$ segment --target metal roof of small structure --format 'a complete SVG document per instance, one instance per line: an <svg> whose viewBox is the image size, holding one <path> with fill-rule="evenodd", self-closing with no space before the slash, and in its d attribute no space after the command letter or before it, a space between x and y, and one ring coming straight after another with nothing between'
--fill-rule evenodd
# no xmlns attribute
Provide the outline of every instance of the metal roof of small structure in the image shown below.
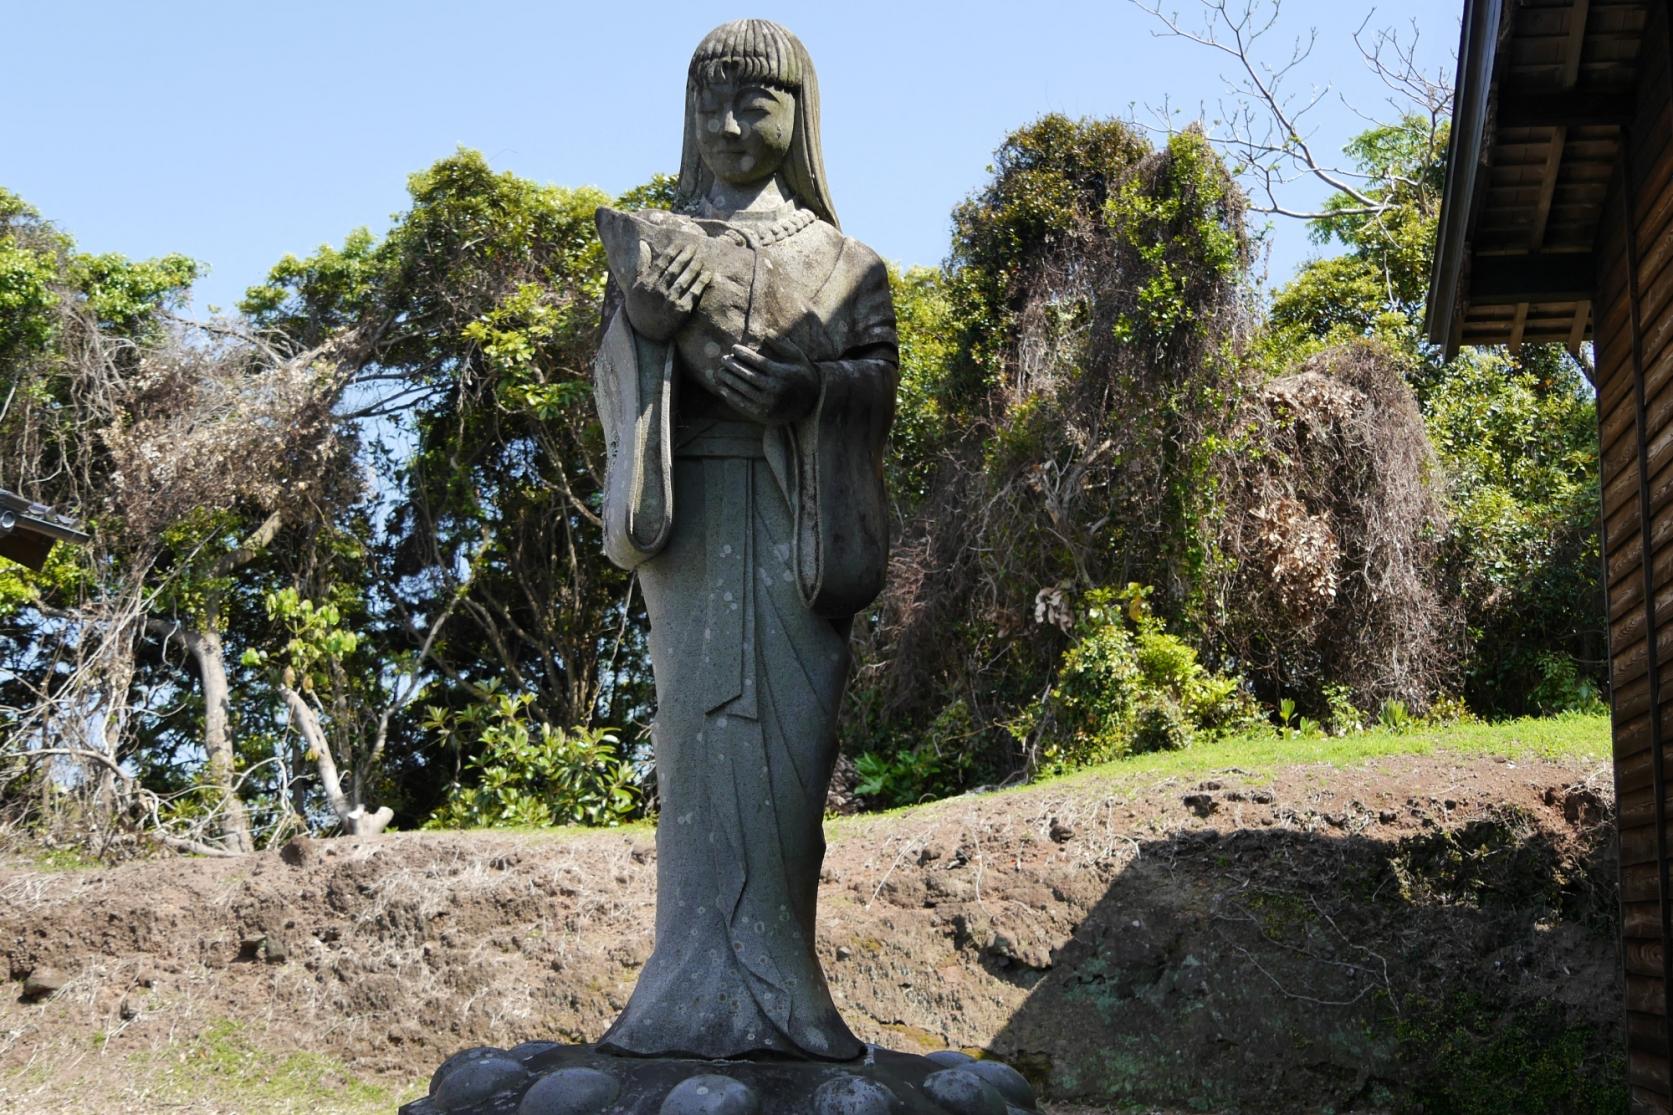
<svg viewBox="0 0 1673 1115"><path fill-rule="evenodd" d="M50 508L0 488L0 557L10 558L34 569L40 569L54 544L61 541L79 545L90 541L90 535L83 531L75 521L57 514Z"/></svg>
<svg viewBox="0 0 1673 1115"><path fill-rule="evenodd" d="M1445 189L1428 304L1427 335L1450 355L1462 344L1518 346L1525 342L1561 342L1574 350L1590 333L1591 299L1596 277L1592 250L1625 127L1634 108L1639 48L1647 16L1647 0L1465 0Z"/></svg>

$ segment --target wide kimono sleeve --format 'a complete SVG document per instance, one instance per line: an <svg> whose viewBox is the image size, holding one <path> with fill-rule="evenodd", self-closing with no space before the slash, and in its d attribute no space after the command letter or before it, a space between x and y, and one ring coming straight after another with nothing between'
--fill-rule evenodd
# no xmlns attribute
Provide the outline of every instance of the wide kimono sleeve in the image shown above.
<svg viewBox="0 0 1673 1115"><path fill-rule="evenodd" d="M837 358L815 361L822 377L819 398L811 413L791 424L796 563L804 602L815 613L832 617L850 616L868 606L882 590L888 557L889 535L883 457L894 412L898 373L898 345L895 316L885 265L867 247L844 237L841 255L828 283L813 300Z"/></svg>
<svg viewBox="0 0 1673 1115"><path fill-rule="evenodd" d="M633 569L659 552L667 542L673 522L671 425L675 384L673 346L647 340L631 327L618 298L607 299L604 337L594 363L594 394L606 442L606 467L603 497L604 547L607 557L620 568Z"/></svg>

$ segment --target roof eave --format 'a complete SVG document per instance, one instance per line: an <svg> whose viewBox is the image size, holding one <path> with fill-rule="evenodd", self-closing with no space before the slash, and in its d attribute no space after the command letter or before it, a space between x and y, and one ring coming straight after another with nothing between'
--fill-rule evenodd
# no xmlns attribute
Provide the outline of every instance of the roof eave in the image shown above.
<svg viewBox="0 0 1673 1115"><path fill-rule="evenodd" d="M1444 193L1432 270L1425 325L1430 342L1443 347L1448 360L1457 352L1462 312L1461 295L1477 181L1486 130L1494 64L1502 18L1503 0L1465 0L1460 33L1459 63L1455 87L1453 125L1450 133Z"/></svg>

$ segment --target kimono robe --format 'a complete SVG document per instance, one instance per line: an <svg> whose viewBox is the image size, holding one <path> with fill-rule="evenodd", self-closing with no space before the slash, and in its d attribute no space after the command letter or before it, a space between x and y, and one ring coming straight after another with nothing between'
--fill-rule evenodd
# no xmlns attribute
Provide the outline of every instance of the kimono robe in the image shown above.
<svg viewBox="0 0 1673 1115"><path fill-rule="evenodd" d="M870 250L801 209L788 218L702 222L719 252L717 278L672 343L655 344L635 332L620 308L610 318L594 373L607 437L606 550L618 565L637 569L647 605L658 706L653 729L659 796L656 944L629 1003L600 1044L622 1053L720 1058L767 1054L844 1060L863 1052L832 1003L814 947L815 906L824 844L821 821L836 753L835 718L848 671L850 618L879 592L888 550L881 460L898 378L895 324L885 267ZM763 349L772 337L789 337L816 363L822 385L810 413L785 425L763 426L736 412L705 388L701 369L739 342Z"/></svg>

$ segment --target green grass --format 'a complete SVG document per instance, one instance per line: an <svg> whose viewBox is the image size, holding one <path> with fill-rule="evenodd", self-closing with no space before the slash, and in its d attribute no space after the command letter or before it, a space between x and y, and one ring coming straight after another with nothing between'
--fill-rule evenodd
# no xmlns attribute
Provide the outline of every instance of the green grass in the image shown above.
<svg viewBox="0 0 1673 1115"><path fill-rule="evenodd" d="M1156 752L1120 759L1062 777L1056 784L1124 776L1148 778L1199 774L1233 765L1257 775L1295 764L1327 764L1341 768L1381 757L1451 753L1460 755L1603 760L1611 754L1610 723L1608 715L1568 714L1556 717L1519 719L1492 723L1459 723L1394 731L1380 728L1338 737L1281 737L1274 731L1228 737L1177 751Z"/></svg>
<svg viewBox="0 0 1673 1115"><path fill-rule="evenodd" d="M604 839L623 836L651 838L655 835L656 823L654 817L638 819L613 826L592 826L580 824L483 826L460 828L426 828L403 830L391 828L390 832L402 831L407 837L444 837L467 833L561 839L565 842L589 839Z"/></svg>
<svg viewBox="0 0 1673 1115"><path fill-rule="evenodd" d="M33 866L42 871L65 872L99 869L108 865L95 857L73 848L55 848L38 852L29 857Z"/></svg>
<svg viewBox="0 0 1673 1115"><path fill-rule="evenodd" d="M1129 756L1061 776L1003 790L1002 794L1030 793L1045 788L1078 789L1156 781L1172 777L1195 778L1234 767L1253 777L1268 777L1285 767L1308 764L1346 767L1386 757L1454 754L1464 757L1502 756L1511 759L1557 759L1606 760L1611 752L1609 715L1572 713L1553 717L1415 727L1397 731L1380 728L1338 737L1281 735L1274 729L1199 742L1189 748ZM846 818L827 818L827 829L833 832L879 817L936 806L932 802Z"/></svg>
<svg viewBox="0 0 1673 1115"><path fill-rule="evenodd" d="M161 1092L177 1101L238 1099L241 1111L277 1113L315 1113L326 1109L338 1115L391 1111L399 1101L389 1088L363 1082L340 1061L326 1054L309 1051L280 1054L261 1049L247 1037L244 1024L223 1018L181 1045L165 1052L133 1054L135 1061L148 1062ZM401 1099L423 1093L421 1085L401 1089Z"/></svg>
<svg viewBox="0 0 1673 1115"><path fill-rule="evenodd" d="M1454 754L1467 757L1502 756L1513 760L1521 758L1606 760L1611 751L1609 715L1572 713L1551 717L1413 727L1400 730L1377 728L1340 737L1281 735L1274 729L1199 742L1186 749L1133 755L1054 778L998 791L1004 794L1028 793L1046 787L1067 789L1155 781L1171 777L1193 778L1234 767L1254 777L1270 776L1286 766L1318 764L1342 768L1385 757ZM575 826L442 830L426 830L422 835L439 837L471 832L511 835L566 842L627 836L650 839L655 833L654 818L610 828ZM936 806L936 801L848 817L827 817L827 829L834 833L873 819Z"/></svg>

